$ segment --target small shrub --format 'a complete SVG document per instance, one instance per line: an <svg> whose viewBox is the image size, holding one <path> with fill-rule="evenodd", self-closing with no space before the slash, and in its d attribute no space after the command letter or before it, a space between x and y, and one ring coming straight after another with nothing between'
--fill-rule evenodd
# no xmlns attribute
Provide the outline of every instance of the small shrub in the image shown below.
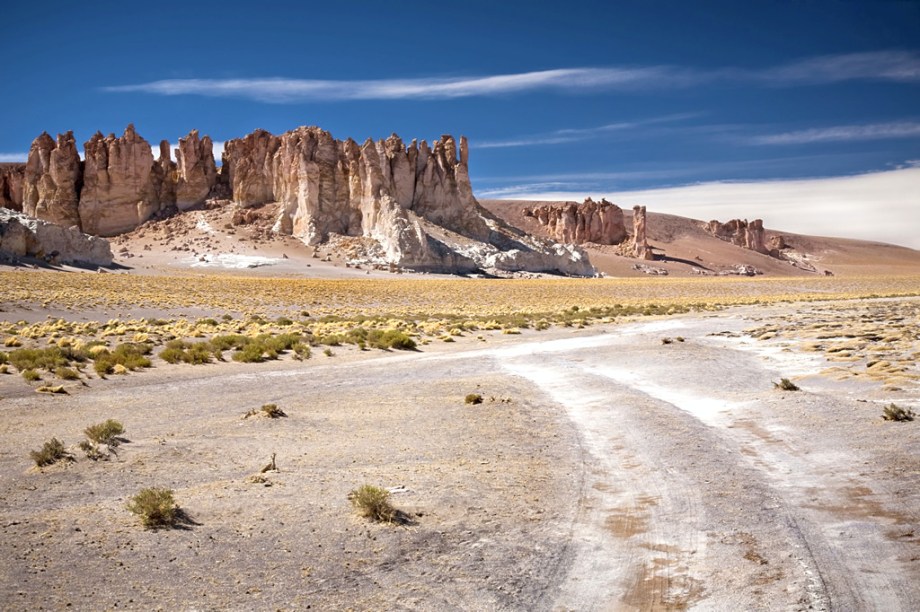
<svg viewBox="0 0 920 612"><path fill-rule="evenodd" d="M361 516L380 522L394 522L397 516L397 511L389 501L390 492L383 488L365 484L349 493L349 499Z"/></svg>
<svg viewBox="0 0 920 612"><path fill-rule="evenodd" d="M668 345L673 343L673 341L671 338L667 337L661 339L661 343L664 345Z"/></svg>
<svg viewBox="0 0 920 612"><path fill-rule="evenodd" d="M139 516L145 528L155 529L163 527L171 527L176 524L178 517L178 506L175 501L173 491L165 488L145 488L130 499L127 505L129 511Z"/></svg>
<svg viewBox="0 0 920 612"><path fill-rule="evenodd" d="M65 367L58 367L55 371L55 375L59 378L63 380L77 380L80 378L80 374L75 370Z"/></svg>
<svg viewBox="0 0 920 612"><path fill-rule="evenodd" d="M890 405L884 408L882 418L887 421L904 422L913 421L916 415L911 409L906 409L891 403Z"/></svg>
<svg viewBox="0 0 920 612"><path fill-rule="evenodd" d="M332 349L327 347L323 351L324 355L328 357L330 357L334 356L334 351L333 353Z"/></svg>
<svg viewBox="0 0 920 612"><path fill-rule="evenodd" d="M270 418L287 417L286 413L275 404L271 403L272 404L266 404L261 407L261 411Z"/></svg>
<svg viewBox="0 0 920 612"><path fill-rule="evenodd" d="M786 378L782 378L779 383L774 383L774 388L786 391L798 391L801 389L794 383Z"/></svg>
<svg viewBox="0 0 920 612"><path fill-rule="evenodd" d="M23 371L22 370L21 374L24 379L29 382L35 382L41 380L41 376L36 370L32 369L27 369Z"/></svg>
<svg viewBox="0 0 920 612"><path fill-rule="evenodd" d="M119 442L118 437L124 433L124 426L118 421L113 419L109 419L104 422L85 428L84 432L89 440L98 444L105 444L111 446L117 446Z"/></svg>
<svg viewBox="0 0 920 612"><path fill-rule="evenodd" d="M465 396L465 401L464 399L465 404L475 405L483 403L483 398L481 394L472 393Z"/></svg>
<svg viewBox="0 0 920 612"><path fill-rule="evenodd" d="M309 344L303 342L299 342L292 347L295 355L295 359L302 360L309 359L311 355L311 349Z"/></svg>
<svg viewBox="0 0 920 612"><path fill-rule="evenodd" d="M56 438L52 439L44 443L43 447L39 450L30 452L31 459L35 462L36 466L41 467L51 465L63 459L68 457L63 443Z"/></svg>

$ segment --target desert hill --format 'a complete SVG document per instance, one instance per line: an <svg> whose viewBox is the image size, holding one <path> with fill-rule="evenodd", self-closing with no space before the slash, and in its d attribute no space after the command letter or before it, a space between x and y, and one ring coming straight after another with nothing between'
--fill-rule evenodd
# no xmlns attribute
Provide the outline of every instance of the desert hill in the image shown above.
<svg viewBox="0 0 920 612"><path fill-rule="evenodd" d="M769 276L795 276L831 273L836 275L916 273L920 268L920 251L891 244L842 238L810 236L772 229L764 230L763 242L783 241L778 257L748 249L716 236L706 229L710 223L700 220L649 211L647 215L647 238L656 260L639 262L623 245L609 245L588 241L580 242L579 246L587 252L592 263L599 272L612 276L641 276L661 269L671 275L686 276L737 272L742 265ZM574 203L518 200L479 200L482 206L505 222L526 232L551 238L552 230L526 211L544 207L562 207ZM624 227L631 228L633 224L633 212L625 208L622 212Z"/></svg>

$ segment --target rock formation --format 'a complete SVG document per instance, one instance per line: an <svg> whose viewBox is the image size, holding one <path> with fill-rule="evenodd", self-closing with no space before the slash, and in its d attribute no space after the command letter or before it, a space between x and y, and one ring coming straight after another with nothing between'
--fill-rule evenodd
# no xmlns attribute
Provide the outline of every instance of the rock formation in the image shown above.
<svg viewBox="0 0 920 612"><path fill-rule="evenodd" d="M429 148L427 142L405 144L397 135L359 145L353 140L339 141L317 127L302 127L277 137L262 129L226 143L220 172L214 164L211 139L194 131L179 141L175 163L170 160L168 142L160 142L160 156L155 162L149 144L129 125L122 136L96 134L85 144L86 161L81 164L71 133L59 137L57 143L44 133L33 144L25 171L23 209L27 213L96 235L111 236L134 229L156 214L176 207L181 211L201 204L213 193L227 193L239 207L247 208L271 202L281 204L274 230L314 245L339 235L376 240L384 263L422 270L465 272L485 268L506 271L546 271L589 276L595 272L582 251L529 236L492 216L474 198L468 172L468 141L444 135ZM613 204L601 203L605 212L593 212L580 234L617 233Z"/></svg>
<svg viewBox="0 0 920 612"><path fill-rule="evenodd" d="M213 155L213 145L210 137L205 136L199 140L198 130L192 130L187 137L179 139L179 145L176 151L177 177L175 197L175 203L179 210L185 210L201 204L205 201L216 182L217 171Z"/></svg>
<svg viewBox="0 0 920 612"><path fill-rule="evenodd" d="M635 257L646 260L654 260L654 255L648 244L647 237L647 228L646 207L636 205L633 209L633 249Z"/></svg>
<svg viewBox="0 0 920 612"><path fill-rule="evenodd" d="M765 243L765 233L762 220L756 219L750 223L746 220L734 219L723 224L716 220L711 221L704 227L710 234L743 248L766 254L771 254Z"/></svg>
<svg viewBox="0 0 920 612"><path fill-rule="evenodd" d="M395 135L376 142L369 139L362 146L350 139L341 142L317 127L302 127L277 137L260 130L240 139L225 143L224 169L229 175L235 202L244 207L274 200L281 204L275 231L295 236L311 246L327 241L331 235L358 236L375 239L380 245L386 262L415 269L464 272L484 268L507 270L555 271L571 274L591 274L593 270L582 253L571 250L559 253L551 244L516 232L484 211L473 196L468 174L468 143L461 137L459 151L455 139L444 135L430 148L425 141L407 146ZM465 245L457 248L457 237Z"/></svg>
<svg viewBox="0 0 920 612"><path fill-rule="evenodd" d="M627 236L622 208L603 199L599 202L595 202L589 197L581 205L571 202L553 205L546 205L525 209L523 214L535 219L548 230L551 236L558 242L580 244L588 242L606 245L620 244Z"/></svg>
<svg viewBox="0 0 920 612"><path fill-rule="evenodd" d="M159 195L163 178L154 169L154 161L149 143L135 132L134 126L129 124L122 136L117 138L111 133L107 138L98 132L85 144L85 166L79 204L80 227L87 233L104 236L112 236L132 230L147 220L160 209Z"/></svg>
<svg viewBox="0 0 920 612"><path fill-rule="evenodd" d="M4 163L0 165L0 208L7 208L12 210L21 211L23 200L23 192L25 168L25 164L19 163Z"/></svg>
<svg viewBox="0 0 920 612"><path fill-rule="evenodd" d="M72 132L67 132L54 140L47 133L43 133L32 143L24 173L22 210L28 215L67 227L80 224L80 219L78 207L82 173L81 163Z"/></svg>
<svg viewBox="0 0 920 612"><path fill-rule="evenodd" d="M74 228L65 228L55 224L35 219L16 211L0 208L0 254L6 258L36 257L43 258L52 263L76 263L100 266L110 266L114 260L108 241L102 238L86 235Z"/></svg>
<svg viewBox="0 0 920 612"><path fill-rule="evenodd" d="M222 161L222 172L226 172L234 201L245 208L273 201L273 175L272 168L273 158L280 145L280 139L267 131L259 129L241 139L234 139L226 142Z"/></svg>

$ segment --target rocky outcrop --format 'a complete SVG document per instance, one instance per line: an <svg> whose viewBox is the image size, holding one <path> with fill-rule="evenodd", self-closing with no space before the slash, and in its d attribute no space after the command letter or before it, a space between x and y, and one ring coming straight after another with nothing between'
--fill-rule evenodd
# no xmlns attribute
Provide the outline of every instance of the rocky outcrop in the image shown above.
<svg viewBox="0 0 920 612"><path fill-rule="evenodd" d="M583 252L524 234L492 216L474 198L468 172L469 147L466 139L443 136L432 144L413 141L407 146L395 134L382 141L339 141L318 127L302 127L277 137L262 129L225 143L221 172L214 165L212 141L194 131L179 141L175 162L170 161L168 141L161 142L159 157L155 162L149 144L129 125L121 137L94 135L85 145L86 160L81 166L71 132L56 141L44 134L34 141L25 173L24 204L25 211L103 237L131 231L152 217L175 206L181 211L199 205L217 193L228 195L241 209L272 202L280 204L274 231L295 236L309 245L319 244L339 235L376 240L384 263L421 270L464 272L485 268L503 271L546 271L589 276L595 272ZM582 232L615 232L615 221L605 213L592 213L599 221L590 221ZM603 203L610 214L617 207Z"/></svg>
<svg viewBox="0 0 920 612"><path fill-rule="evenodd" d="M765 243L765 232L762 220L756 219L750 222L746 220L734 219L724 223L714 220L705 225L705 229L714 236L743 248L766 254L770 252Z"/></svg>
<svg viewBox="0 0 920 612"><path fill-rule="evenodd" d="M21 163L4 163L0 165L0 207L18 211L22 210L25 168L25 164Z"/></svg>
<svg viewBox="0 0 920 612"><path fill-rule="evenodd" d="M462 137L459 146L451 136L443 136L431 147L424 141L406 146L396 134L380 141L366 140L362 146L350 139L340 142L318 127L302 127L277 137L260 130L240 139L226 142L223 167L229 174L234 199L242 208L274 200L281 204L275 231L295 236L311 246L325 242L333 235L364 237L378 241L386 263L421 270L466 272L484 268L507 271L549 271L588 275L594 270L581 252L557 252L551 243L522 236L487 213L474 198L468 174L468 142Z"/></svg>
<svg viewBox="0 0 920 612"><path fill-rule="evenodd" d="M58 136L56 141L44 132L32 143L24 172L22 211L28 215L66 227L79 225L80 219L78 207L82 175L82 166L72 131Z"/></svg>
<svg viewBox="0 0 920 612"><path fill-rule="evenodd" d="M633 252L635 257L646 260L654 260L654 255L648 244L647 235L647 216L646 207L636 205L633 209Z"/></svg>
<svg viewBox="0 0 920 612"><path fill-rule="evenodd" d="M268 132L260 129L242 138L226 141L222 160L222 172L226 172L234 201L244 208L274 201L273 190L273 158L280 145L280 139Z"/></svg>
<svg viewBox="0 0 920 612"><path fill-rule="evenodd" d="M204 203L216 182L217 172L213 154L213 145L209 136L199 139L197 130L193 130L184 138L180 138L176 154L177 174L175 198L175 203L179 210L186 210Z"/></svg>
<svg viewBox="0 0 920 612"><path fill-rule="evenodd" d="M134 126L129 124L122 136L117 138L111 133L107 138L98 132L85 144L85 166L79 204L80 227L87 233L104 236L112 236L132 230L147 220L161 208L159 197L164 177L154 170L154 160L149 143L135 132Z"/></svg>
<svg viewBox="0 0 920 612"><path fill-rule="evenodd" d="M523 215L533 218L546 228L550 236L559 242L576 244L591 243L606 245L620 244L627 236L622 209L604 199L598 203L587 197L581 205L571 202L539 206L524 209Z"/></svg>
<svg viewBox="0 0 920 612"><path fill-rule="evenodd" d="M102 238L87 235L72 227L67 228L30 217L22 213L0 207L0 254L6 258L37 257L53 263L72 263L99 266L110 266L114 260L108 241Z"/></svg>

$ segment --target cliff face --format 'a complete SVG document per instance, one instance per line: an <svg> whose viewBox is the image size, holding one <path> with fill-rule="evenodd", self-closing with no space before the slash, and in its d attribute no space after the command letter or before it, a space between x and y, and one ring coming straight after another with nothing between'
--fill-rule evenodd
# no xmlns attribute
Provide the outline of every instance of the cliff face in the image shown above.
<svg viewBox="0 0 920 612"><path fill-rule="evenodd" d="M523 215L532 217L547 228L551 236L559 242L581 244L588 242L606 245L620 244L627 236L622 208L603 199L599 203L587 198L581 205L571 202L554 205L546 205L525 209Z"/></svg>
<svg viewBox="0 0 920 612"><path fill-rule="evenodd" d="M159 196L164 178L155 166L150 144L135 132L133 125L129 125L122 136L118 138L110 134L107 138L98 132L85 144L85 164L83 176L83 187L80 193L79 208L80 226L86 233L104 236L112 236L132 230L155 214L161 207Z"/></svg>
<svg viewBox="0 0 920 612"><path fill-rule="evenodd" d="M7 164L0 164L0 208L5 208L17 211L22 211L23 195L23 187L25 171L25 164L19 163L9 163Z"/></svg>
<svg viewBox="0 0 920 612"><path fill-rule="evenodd" d="M121 137L94 135L85 145L86 161L80 161L71 132L55 141L43 133L33 144L25 170L23 208L28 214L101 236L111 236L134 229L160 211L175 207L181 211L201 204L213 193L227 192L242 209L275 201L280 204L275 230L314 245L327 241L331 235L358 236L378 241L387 263L424 270L464 272L482 268L513 271L546 271L589 276L595 272L583 252L524 234L493 217L475 201L468 173L468 141L444 135L432 144L412 141L407 147L397 135L360 145L350 139L341 142L317 127L302 127L277 137L261 129L242 138L226 141L221 171L214 165L212 141L194 131L179 141L175 163L170 160L168 142L161 142L159 159L154 160L149 145L130 124ZM589 223L590 231L617 233L600 212L600 226Z"/></svg>
<svg viewBox="0 0 920 612"><path fill-rule="evenodd" d="M79 225L79 191L82 180L82 166L72 132L67 132L54 140L47 133L43 133L32 143L24 173L22 210L27 215L66 227Z"/></svg>

